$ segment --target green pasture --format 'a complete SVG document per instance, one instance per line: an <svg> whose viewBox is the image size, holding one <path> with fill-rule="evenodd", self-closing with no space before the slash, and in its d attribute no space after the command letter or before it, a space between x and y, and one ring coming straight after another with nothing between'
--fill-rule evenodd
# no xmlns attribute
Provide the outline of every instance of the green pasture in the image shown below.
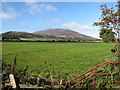
<svg viewBox="0 0 120 90"><path fill-rule="evenodd" d="M50 77L60 79L64 78L68 79L79 74L79 73L83 73L84 71L88 70L94 66L99 64L105 61L110 61L113 56L112 52L111 54L111 49L114 48L115 43L82 43L58 42L3 42L2 45L2 59L9 63L13 63L13 60L16 55L17 55L17 65L22 68L23 68L28 65L29 67L29 71L31 71L31 74L36 72L42 77ZM65 76L71 76L69 77L65 78L67 77Z"/></svg>

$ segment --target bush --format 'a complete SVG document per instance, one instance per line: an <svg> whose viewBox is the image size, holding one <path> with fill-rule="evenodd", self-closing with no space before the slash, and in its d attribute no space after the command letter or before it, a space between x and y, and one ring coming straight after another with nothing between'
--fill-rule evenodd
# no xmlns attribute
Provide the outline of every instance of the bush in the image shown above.
<svg viewBox="0 0 120 90"><path fill-rule="evenodd" d="M27 66L24 68L18 68L16 62L16 55L13 62L13 64L10 64L6 62L3 60L2 65L2 72L3 70L2 75L2 83L4 86L6 82L7 84L9 81L9 75L12 74L14 75L15 79L17 84L21 83L25 83L27 80L27 79L29 76L27 72L28 68L28 66Z"/></svg>

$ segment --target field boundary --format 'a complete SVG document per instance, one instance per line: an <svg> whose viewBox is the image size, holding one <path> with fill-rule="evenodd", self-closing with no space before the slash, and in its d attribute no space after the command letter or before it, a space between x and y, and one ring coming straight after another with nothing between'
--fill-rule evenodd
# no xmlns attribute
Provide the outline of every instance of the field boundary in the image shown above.
<svg viewBox="0 0 120 90"><path fill-rule="evenodd" d="M71 79L67 81L62 83L63 84L60 84L61 87L65 87L62 85L66 84L70 83L70 82L75 80L88 73L93 71L94 70L95 70L99 67L103 65L109 63L107 64L112 64L110 63L115 64L120 64L120 62L114 62L106 61L108 62L104 62L98 65L97 65L89 70ZM68 87L71 88L72 88L83 82L83 80L86 80L93 76L99 75L103 75L110 74L112 73L96 73L97 71L94 72L94 73L89 75L89 76L82 80L78 82L71 86ZM99 82L95 82L91 83L94 84L98 83ZM95 86L97 85L93 85Z"/></svg>

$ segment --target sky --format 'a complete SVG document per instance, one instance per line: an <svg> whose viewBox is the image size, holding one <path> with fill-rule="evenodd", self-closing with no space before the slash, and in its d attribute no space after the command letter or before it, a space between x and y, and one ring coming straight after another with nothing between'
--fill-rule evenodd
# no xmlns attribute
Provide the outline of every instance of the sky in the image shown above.
<svg viewBox="0 0 120 90"><path fill-rule="evenodd" d="M3 33L9 31L16 31L29 32L31 33L39 30L43 30L51 28L61 28L73 30L86 35L94 37L99 38L99 30L100 28L96 26L93 26L93 23L99 21L99 19L101 15L100 5L103 4L107 4L109 8L110 6L118 4L115 2L2 2L2 9L0 13L0 19L2 19L2 29L0 33Z"/></svg>

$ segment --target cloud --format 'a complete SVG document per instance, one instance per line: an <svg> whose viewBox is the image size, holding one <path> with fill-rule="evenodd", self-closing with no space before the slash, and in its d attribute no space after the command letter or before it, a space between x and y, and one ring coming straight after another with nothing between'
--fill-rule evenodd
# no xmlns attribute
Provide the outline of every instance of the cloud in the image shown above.
<svg viewBox="0 0 120 90"><path fill-rule="evenodd" d="M2 11L1 13L0 11L0 18L2 19L6 19L7 20L15 18L17 16L16 11L15 13L12 9L8 9L8 11L6 12Z"/></svg>
<svg viewBox="0 0 120 90"><path fill-rule="evenodd" d="M4 12L1 12L0 15L0 19L12 19L13 18L12 15L9 14Z"/></svg>
<svg viewBox="0 0 120 90"><path fill-rule="evenodd" d="M21 25L24 26L29 26L29 24L25 22L21 22Z"/></svg>
<svg viewBox="0 0 120 90"><path fill-rule="evenodd" d="M28 8L27 7L27 11L31 14L35 14L39 12L48 11L56 11L58 9L53 6L48 4L41 3L41 4L37 2L27 2L25 3Z"/></svg>
<svg viewBox="0 0 120 90"><path fill-rule="evenodd" d="M81 25L75 22L70 22L72 23L63 24L62 27L73 30L81 31L82 30L92 30L92 28L88 26Z"/></svg>
<svg viewBox="0 0 120 90"><path fill-rule="evenodd" d="M5 4L1 7L4 8L0 13L0 19L6 19L7 20L15 18L15 17L20 15L20 13L17 13L13 7L8 3L3 3Z"/></svg>
<svg viewBox="0 0 120 90"><path fill-rule="evenodd" d="M59 20L57 19L52 19L54 20L50 20L50 23L56 24L54 23L59 23Z"/></svg>

